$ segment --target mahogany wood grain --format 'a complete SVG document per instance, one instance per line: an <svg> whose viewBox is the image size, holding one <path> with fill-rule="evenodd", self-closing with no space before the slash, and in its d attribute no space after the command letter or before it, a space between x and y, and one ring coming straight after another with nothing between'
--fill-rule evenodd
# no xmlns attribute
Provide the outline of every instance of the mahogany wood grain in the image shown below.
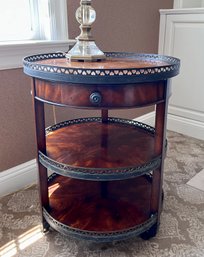
<svg viewBox="0 0 204 257"><path fill-rule="evenodd" d="M49 183L50 207L50 213L54 218L62 223L74 228L77 228L82 230L104 232L116 231L130 228L142 223L148 219L150 214L150 199L151 183L145 176L135 179L120 181L113 181L109 182L106 197L101 196L101 187L100 182L86 181L73 179L61 176L57 176L53 181Z"/></svg>
<svg viewBox="0 0 204 257"><path fill-rule="evenodd" d="M155 141L154 136L150 133L134 126L123 124L107 122L108 123L96 122L90 122L88 123L83 123L71 125L54 131L47 135L46 141L47 149L47 155L51 158L59 162L79 167L100 168L117 168L141 165L147 163L155 157L154 146Z"/></svg>
<svg viewBox="0 0 204 257"><path fill-rule="evenodd" d="M91 69L89 70L96 69L121 69L142 68L146 68L151 67L149 68L156 67L167 66L170 64L166 62L158 59L154 60L151 58L139 59L124 57L121 58L108 58L105 60L101 62L71 62L65 58L59 58L40 60L35 61L36 64L41 64L56 67L79 69Z"/></svg>
<svg viewBox="0 0 204 257"><path fill-rule="evenodd" d="M33 101L33 105L35 121L35 127L36 125L35 133L36 131L37 154L36 154L38 162L38 171L40 198L41 206L43 206L48 209L49 203L48 192L47 171L47 170L39 161L38 155L38 151L39 149L42 153L46 154L46 150L45 129L45 120L44 107L44 103L40 102L35 99L35 81L33 78L31 87L32 89ZM41 213L43 228L45 232L48 228L49 226L48 224L45 220L42 213L42 209L41 208Z"/></svg>
<svg viewBox="0 0 204 257"><path fill-rule="evenodd" d="M167 69L169 57L163 61L159 58L150 58L143 55L137 58L130 55L123 54L121 58L109 58L102 62L70 62L64 58L52 58L40 61L37 57L31 58L34 65L27 65L25 70L27 74L37 76L33 80L33 102L35 113L37 149L55 161L76 167L81 167L93 169L100 168L115 169L115 173L120 168L140 166L146 164L156 157L162 156L162 161L160 167L152 172L153 177L141 176L136 178L116 181L97 181L79 180L58 175L47 181L47 170L38 161L41 207L45 208L54 219L70 227L87 231L107 232L118 231L131 228L144 222L151 217L151 214L158 213L158 221L154 226L158 227L160 218L162 193L162 186L165 150L167 106L170 94L167 79L177 74L177 70ZM86 122L59 128L51 132L45 137L44 103L78 108L101 109L102 122ZM108 110L139 107L156 104L155 134L140 128L125 124L108 122ZM130 70L137 68L142 80L136 80ZM156 234L155 229L144 232L152 236ZM61 80L62 76L66 76L67 73L70 80ZM75 75L80 75L80 79L75 80ZM43 217L44 230L47 225ZM93 76L95 80L89 80L89 76ZM147 77L143 71L147 68ZM166 78L162 76L163 72L167 74ZM120 80L120 75L124 76L124 80ZM106 76L104 80L99 80L102 76ZM106 75L113 78L107 80ZM53 73L55 76L46 76ZM71 82L60 82L58 81L73 81ZM171 69L178 69L178 66ZM116 52L115 57L119 57Z"/></svg>
<svg viewBox="0 0 204 257"><path fill-rule="evenodd" d="M46 101L55 104L75 107L86 108L109 108L107 109L116 108L127 108L144 106L163 101L164 99L164 81L157 82L132 84L118 85L95 85L81 84L63 83L53 82L42 80L36 79L36 96L42 101ZM90 100L90 95L95 92L101 93L102 99L101 103L95 106Z"/></svg>
<svg viewBox="0 0 204 257"><path fill-rule="evenodd" d="M166 130L167 116L168 104L168 100L170 93L170 86L168 82L166 82L165 91L165 102L157 104L156 106L155 125L155 154L161 155L162 159L160 167L159 166L157 170L154 170L153 175L152 183L151 204L151 212L154 213L158 213L158 225L160 221L160 216L162 205L162 198L163 176L164 168L165 148Z"/></svg>

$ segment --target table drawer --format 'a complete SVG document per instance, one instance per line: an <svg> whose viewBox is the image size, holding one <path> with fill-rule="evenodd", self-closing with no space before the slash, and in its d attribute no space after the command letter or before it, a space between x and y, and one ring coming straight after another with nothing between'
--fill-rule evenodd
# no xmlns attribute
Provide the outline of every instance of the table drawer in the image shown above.
<svg viewBox="0 0 204 257"><path fill-rule="evenodd" d="M59 83L36 79L35 81L36 97L42 101L57 105L78 107L83 108L127 108L143 106L163 101L164 97L166 82L143 83L122 85L91 85L85 84Z"/></svg>

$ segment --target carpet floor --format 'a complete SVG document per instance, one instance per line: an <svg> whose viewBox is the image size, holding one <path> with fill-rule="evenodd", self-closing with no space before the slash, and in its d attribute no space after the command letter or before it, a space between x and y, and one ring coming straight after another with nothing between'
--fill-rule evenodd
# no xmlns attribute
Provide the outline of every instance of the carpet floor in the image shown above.
<svg viewBox="0 0 204 257"><path fill-rule="evenodd" d="M38 193L35 185L29 187L0 199L0 257L7 257L15 256L22 257L77 257L161 257L204 257L204 192L185 184L195 175L204 168L204 142L172 132L168 132L168 151L165 161L164 184L163 186L165 195L160 227L157 236L147 241L145 241L140 238L133 238L129 240L120 242L98 244L85 241L81 241L66 237L52 230L45 234L42 234L40 228L40 222Z"/></svg>

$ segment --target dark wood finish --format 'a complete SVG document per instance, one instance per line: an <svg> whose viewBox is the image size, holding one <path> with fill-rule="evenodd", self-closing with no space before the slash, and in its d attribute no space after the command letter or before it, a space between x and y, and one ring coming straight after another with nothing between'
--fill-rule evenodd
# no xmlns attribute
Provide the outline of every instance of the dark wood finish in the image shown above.
<svg viewBox="0 0 204 257"><path fill-rule="evenodd" d="M83 108L106 108L110 109L115 108L121 108L139 107L149 105L154 103L164 101L164 82L144 83L133 84L119 85L92 85L82 84L62 83L52 82L36 79L36 95L41 101L45 101L49 102L53 104L64 105ZM99 92L102 96L102 100L100 104L94 105L90 100L90 95L95 92Z"/></svg>
<svg viewBox="0 0 204 257"><path fill-rule="evenodd" d="M106 156L107 156L108 152L108 147L107 149L108 143L108 126L103 126L102 130L101 143L101 147L103 150ZM103 123L107 123L108 121L108 109L102 109L101 112L102 121ZM106 195L107 187L107 183L105 182L104 181L101 185L101 191L103 195Z"/></svg>
<svg viewBox="0 0 204 257"><path fill-rule="evenodd" d="M45 131L45 121L44 108L44 104L41 102L36 100L35 97L35 82L33 78L32 82L32 86L33 104L35 121L36 129L35 128L36 134L37 151L38 169L39 188L40 192L40 199L41 205L45 207L47 210L49 207L48 186L47 177L47 170L39 161L38 155L38 151L39 149L42 153L46 154L46 150ZM42 214L42 218L43 230L45 231L47 230L49 226Z"/></svg>
<svg viewBox="0 0 204 257"><path fill-rule="evenodd" d="M48 164L44 162L47 167L52 168L52 160L75 167L69 167L75 173L78 167L85 168L90 171L97 168L112 169L114 173L120 168L145 166L153 173L152 177L145 175L141 175L136 178L121 180L98 181L78 180L58 175L49 179L49 186L47 180L47 170L39 163L39 180L41 205L56 220L52 222L47 219L54 228L57 220L62 228L64 224L73 228L87 231L106 232L113 232L122 231L140 225L154 216L157 221L150 224L141 231L143 239L156 235L159 223L161 210L163 170L165 152L167 105L168 107L169 89L167 79L177 75L179 71L179 60L174 58L155 55L141 55L126 53L107 53L108 57L106 61L97 63L77 62L68 62L63 55L58 53L27 57L24 61L24 70L26 74L35 77L33 88L33 101L35 113L37 148L51 159ZM96 119L86 122L61 123L59 127L50 128L48 135L45 137L44 103L79 108L101 109L101 122ZM148 105L156 105L155 134L150 130L139 127L116 121L112 122L108 119L108 109L143 107ZM149 163L162 155L162 161L160 167L152 172L152 166L148 166ZM44 230L48 225L43 219ZM102 174L97 174L97 180Z"/></svg>
<svg viewBox="0 0 204 257"><path fill-rule="evenodd" d="M172 57L153 54L118 53L106 53L107 60L99 63L86 63L82 64L75 62L70 62L66 59L64 53L57 53L50 53L31 56L24 58L24 72L28 75L36 78L63 83L84 84L110 85L125 84L131 84L149 82L164 80L178 75L180 62L178 59Z"/></svg>
<svg viewBox="0 0 204 257"><path fill-rule="evenodd" d="M102 109L101 113L102 121L103 122L107 122L108 120L108 109Z"/></svg>
<svg viewBox="0 0 204 257"><path fill-rule="evenodd" d="M50 213L54 218L62 223L74 228L90 231L106 232L115 231L131 228L145 221L149 218L150 206L150 202L151 184L150 180L143 176L135 179L120 181L114 181L108 182L108 192L105 197L101 196L101 186L100 182L77 180L61 176L57 176L54 180L49 183L50 207Z"/></svg>
<svg viewBox="0 0 204 257"><path fill-rule="evenodd" d="M109 69L128 69L126 70L133 68L149 68L154 67L169 66L169 63L162 60L158 60L158 59L154 60L149 58L149 60L145 58L138 60L140 59L132 59L127 57L124 57L120 58L108 58L104 61L100 62L70 62L65 58L59 58L36 61L35 63L37 64L41 64L48 65L53 67L57 67L79 69L88 69L93 70L98 69L102 70Z"/></svg>
<svg viewBox="0 0 204 257"><path fill-rule="evenodd" d="M154 135L140 128L133 126L124 124L112 123L91 122L89 123L74 124L54 131L47 135L46 141L47 149L47 155L51 158L58 162L78 167L99 168L115 168L142 165L150 161L155 157L154 146Z"/></svg>
<svg viewBox="0 0 204 257"><path fill-rule="evenodd" d="M165 153L165 149L166 129L167 117L168 101L170 94L169 82L166 82L165 93L165 102L156 105L155 127L155 154L161 155L162 157L161 165L158 169L153 172L152 190L151 199L151 212L154 213L159 213L158 218L158 222L159 224L162 202L162 197L163 175L164 163Z"/></svg>

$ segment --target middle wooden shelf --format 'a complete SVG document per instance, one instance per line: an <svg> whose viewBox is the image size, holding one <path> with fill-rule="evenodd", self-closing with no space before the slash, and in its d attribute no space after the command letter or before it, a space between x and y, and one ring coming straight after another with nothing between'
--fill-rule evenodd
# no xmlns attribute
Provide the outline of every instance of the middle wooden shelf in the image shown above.
<svg viewBox="0 0 204 257"><path fill-rule="evenodd" d="M159 167L161 160L161 156L155 156L155 132L154 128L142 123L136 121L118 118L109 118L104 123L100 117L90 117L66 121L54 125L46 129L46 155L39 151L39 161L48 169L61 175L75 178L91 180L116 180L136 177L147 173Z"/></svg>

